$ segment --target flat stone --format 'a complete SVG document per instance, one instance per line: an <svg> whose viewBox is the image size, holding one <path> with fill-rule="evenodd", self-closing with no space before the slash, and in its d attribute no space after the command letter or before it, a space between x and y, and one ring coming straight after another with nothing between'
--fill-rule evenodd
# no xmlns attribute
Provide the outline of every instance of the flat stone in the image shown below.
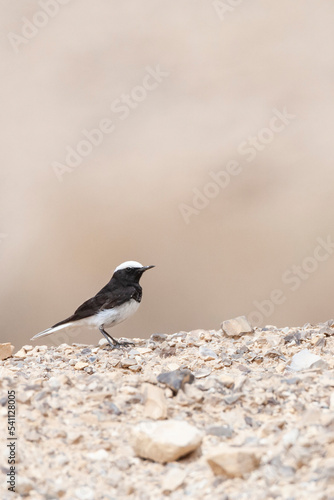
<svg viewBox="0 0 334 500"><path fill-rule="evenodd" d="M319 356L313 353L307 349L304 349L299 352L295 354L292 358L291 364L289 365L289 369L293 371L300 371L308 369L312 369L319 368L324 369L328 367L328 364Z"/></svg>
<svg viewBox="0 0 334 500"><path fill-rule="evenodd" d="M245 316L241 316L236 318L222 322L221 326L223 333L229 337L239 337L247 333L252 333L254 330L250 324Z"/></svg>
<svg viewBox="0 0 334 500"><path fill-rule="evenodd" d="M221 374L218 378L219 381L224 387L231 388L233 387L235 382L233 377L230 376L226 374Z"/></svg>
<svg viewBox="0 0 334 500"><path fill-rule="evenodd" d="M217 359L218 359L218 355L211 349L207 347L202 345L199 349L199 354L203 360L204 359L206 361Z"/></svg>
<svg viewBox="0 0 334 500"><path fill-rule="evenodd" d="M210 435L213 435L221 437L225 437L229 438L232 436L233 432L233 431L229 425L223 425L219 426L213 426L209 427L206 429L206 433Z"/></svg>
<svg viewBox="0 0 334 500"><path fill-rule="evenodd" d="M198 379L204 378L208 376L212 373L212 369L208 367L205 367L200 369L194 373L195 378Z"/></svg>
<svg viewBox="0 0 334 500"><path fill-rule="evenodd" d="M186 383L193 383L194 380L194 376L190 370L186 369L184 370L178 369L168 372L164 372L159 374L157 378L158 382L162 383L169 387L175 394L181 389L183 389Z"/></svg>
<svg viewBox="0 0 334 500"><path fill-rule="evenodd" d="M27 353L23 347L13 355L15 356L13 357L23 359L27 357Z"/></svg>
<svg viewBox="0 0 334 500"><path fill-rule="evenodd" d="M11 357L14 349L14 346L10 343L4 343L0 344L0 360L4 360Z"/></svg>
<svg viewBox="0 0 334 500"><path fill-rule="evenodd" d="M168 471L164 476L162 484L162 490L165 494L169 492L174 491L182 485L187 475L186 471L182 469L175 467L174 467Z"/></svg>
<svg viewBox="0 0 334 500"><path fill-rule="evenodd" d="M260 457L259 450L248 447L235 448L225 445L217 447L217 450L205 457L212 470L215 475L224 475L232 478L237 477L241 477L257 468L260 463Z"/></svg>
<svg viewBox="0 0 334 500"><path fill-rule="evenodd" d="M156 386L149 383L144 383L142 387L144 398L144 409L143 413L144 417L149 418L156 420L161 419L167 419L167 402L165 397L164 390Z"/></svg>
<svg viewBox="0 0 334 500"><path fill-rule="evenodd" d="M89 366L88 363L82 361L78 361L74 366L74 369L77 370L82 370L87 367Z"/></svg>
<svg viewBox="0 0 334 500"><path fill-rule="evenodd" d="M143 422L135 426L132 432L131 441L134 451L138 456L162 463L171 462L190 453L195 450L201 445L202 439L202 433L195 427L189 424L186 421L172 420L157 422Z"/></svg>
<svg viewBox="0 0 334 500"><path fill-rule="evenodd" d="M90 460L95 461L104 461L108 459L109 457L109 456L108 452L104 449L99 449L99 450L87 454L87 456Z"/></svg>

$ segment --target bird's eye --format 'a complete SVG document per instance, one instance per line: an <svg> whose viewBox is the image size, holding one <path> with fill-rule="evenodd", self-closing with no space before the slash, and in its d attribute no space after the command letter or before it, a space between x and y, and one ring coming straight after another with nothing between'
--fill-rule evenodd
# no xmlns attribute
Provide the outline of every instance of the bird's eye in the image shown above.
<svg viewBox="0 0 334 500"><path fill-rule="evenodd" d="M126 268L127 271L131 271L131 268L129 267Z"/></svg>

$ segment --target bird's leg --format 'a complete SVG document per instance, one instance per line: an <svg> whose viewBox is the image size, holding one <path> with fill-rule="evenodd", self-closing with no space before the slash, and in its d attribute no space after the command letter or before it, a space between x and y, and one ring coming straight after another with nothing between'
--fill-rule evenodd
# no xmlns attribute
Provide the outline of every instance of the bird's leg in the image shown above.
<svg viewBox="0 0 334 500"><path fill-rule="evenodd" d="M133 344L135 343L126 341L124 342L120 342L115 339L109 334L104 330L103 326L99 327L99 329L104 337L105 337L112 349L119 349L123 347L128 347L126 346L135 345Z"/></svg>

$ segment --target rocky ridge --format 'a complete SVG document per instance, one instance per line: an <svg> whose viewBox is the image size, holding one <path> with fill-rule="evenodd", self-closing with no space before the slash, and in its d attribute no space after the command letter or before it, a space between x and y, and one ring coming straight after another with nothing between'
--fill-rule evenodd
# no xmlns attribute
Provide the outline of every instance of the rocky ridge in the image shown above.
<svg viewBox="0 0 334 500"><path fill-rule="evenodd" d="M25 346L13 355L7 345L4 349L6 359L0 361L1 421L7 423L7 390L16 390L18 451L16 493L8 492L3 479L0 485L1 498L6 500L24 497L30 499L94 500L172 498L236 500L303 499L323 500L334 499L334 321L297 328L247 328L244 318L236 318L216 331L197 330L170 335L155 334L149 339L134 339L134 348L110 351L103 338L98 346L62 344L58 347ZM1 451L3 478L8 471L6 445L3 440Z"/></svg>

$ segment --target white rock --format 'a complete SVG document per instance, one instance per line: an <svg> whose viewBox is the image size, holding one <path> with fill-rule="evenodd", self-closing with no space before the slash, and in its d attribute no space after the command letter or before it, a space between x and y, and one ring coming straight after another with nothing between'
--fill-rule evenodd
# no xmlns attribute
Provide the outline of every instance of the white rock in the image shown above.
<svg viewBox="0 0 334 500"><path fill-rule="evenodd" d="M245 316L241 316L236 318L222 322L221 327L223 331L227 336L232 337L238 337L243 335L247 333L253 333L253 328Z"/></svg>
<svg viewBox="0 0 334 500"><path fill-rule="evenodd" d="M259 466L260 460L260 454L258 450L250 447L235 448L225 445L216 448L218 449L205 457L215 475L225 475L232 478L235 477L241 477L245 474L250 472Z"/></svg>
<svg viewBox="0 0 334 500"><path fill-rule="evenodd" d="M75 364L74 369L77 370L83 370L84 368L89 366L88 363L81 361L79 361Z"/></svg>
<svg viewBox="0 0 334 500"><path fill-rule="evenodd" d="M217 359L218 359L218 355L211 349L205 346L201 346L199 349L199 355L206 361Z"/></svg>
<svg viewBox="0 0 334 500"><path fill-rule="evenodd" d="M297 440L299 435L299 430L296 428L294 428L285 433L282 439L283 445L287 448L291 447L292 446L296 443Z"/></svg>
<svg viewBox="0 0 334 500"><path fill-rule="evenodd" d="M103 338L101 339L100 339L98 343L100 345L98 346L103 346L107 344L108 344L108 343L107 339Z"/></svg>
<svg viewBox="0 0 334 500"><path fill-rule="evenodd" d="M94 492L90 487L86 486L82 486L82 487L76 489L75 492L76 497L80 500L94 500L95 496Z"/></svg>
<svg viewBox="0 0 334 500"><path fill-rule="evenodd" d="M172 420L158 422L143 422L134 427L131 438L131 443L136 454L143 458L147 458L160 463L171 462L197 449L201 444L203 435L197 428L184 421Z"/></svg>
<svg viewBox="0 0 334 500"><path fill-rule="evenodd" d="M185 479L187 474L186 471L177 467L172 467L174 468L170 469L164 477L162 484L162 491L165 493L176 490L179 486L181 486Z"/></svg>
<svg viewBox="0 0 334 500"><path fill-rule="evenodd" d="M313 353L307 349L303 349L292 357L292 360L289 369L293 371L300 371L308 369L317 368L327 368L328 366L326 362L319 356Z"/></svg>
<svg viewBox="0 0 334 500"><path fill-rule="evenodd" d="M151 418L155 420L167 418L167 402L165 397L164 390L154 385L148 383L144 383L142 388L144 397L144 410L143 415L147 418Z"/></svg>
<svg viewBox="0 0 334 500"><path fill-rule="evenodd" d="M91 460L96 461L102 461L107 460L109 456L108 452L104 449L100 449L95 452L87 453L87 457Z"/></svg>
<svg viewBox="0 0 334 500"><path fill-rule="evenodd" d="M24 359L27 357L27 354L24 348L23 347L13 355L15 356L13 357Z"/></svg>
<svg viewBox="0 0 334 500"><path fill-rule="evenodd" d="M60 380L56 377L50 377L50 379L48 381L48 386L51 388L49 389L58 390L60 388L61 384Z"/></svg>

